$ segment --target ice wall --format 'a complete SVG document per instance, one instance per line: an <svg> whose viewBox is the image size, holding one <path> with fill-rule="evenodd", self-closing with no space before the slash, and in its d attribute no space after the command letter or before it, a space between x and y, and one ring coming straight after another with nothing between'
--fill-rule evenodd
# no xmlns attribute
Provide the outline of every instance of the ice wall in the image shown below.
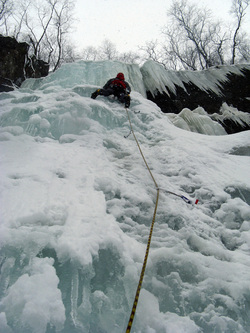
<svg viewBox="0 0 250 333"><path fill-rule="evenodd" d="M165 92L168 96L170 92L176 93L176 86L182 87L184 91L186 91L185 84L191 83L198 87L200 90L208 92L211 91L220 96L222 94L221 89L221 83L229 81L228 74L235 74L240 76L243 75L242 70L245 68L250 70L250 65L245 64L243 65L226 66L214 67L201 71L178 71L166 70L159 64L152 61L148 61L142 66L141 70L145 87L148 92L149 90L154 97L157 91L161 93Z"/></svg>
<svg viewBox="0 0 250 333"><path fill-rule="evenodd" d="M56 81L56 85L60 86L64 88L73 87L79 85L86 85L96 87L102 87L107 81L109 79L116 76L118 72L123 72L126 80L130 84L132 89L138 92L145 97L146 93L139 66L135 64L127 64L117 61L79 61L77 62L63 65L55 72L44 78L33 80L33 85L31 79L30 79L23 83L23 87L35 88L40 87L40 89L44 89L52 83Z"/></svg>
<svg viewBox="0 0 250 333"><path fill-rule="evenodd" d="M28 80L21 89L0 95L0 271L0 332L7 333L108 333L125 333L143 261L155 200L155 189L132 136L124 138L129 132L129 124L124 107L112 98L99 97L93 101L89 96L98 84L95 73L102 73L101 64L87 63L66 65L45 79ZM190 127L195 125L187 115L188 131L173 125L166 114L162 113L157 106L133 90L130 114L132 124L145 156L160 188L160 199L147 267L132 332L159 333L211 333L247 333L249 329L249 275L250 223L249 132L230 135L206 135L190 131ZM193 201L198 198L201 203L197 206L189 205L166 190L185 195ZM118 64L105 64L108 73L116 73ZM205 114L200 110L196 114L198 120L200 114L206 126ZM89 72L89 84L85 74Z"/></svg>
<svg viewBox="0 0 250 333"><path fill-rule="evenodd" d="M201 71L173 71L164 69L161 65L149 60L142 66L141 70L148 98L157 104L163 112L177 114L181 117L177 116L174 123L179 125L183 122L182 118L183 112L187 108L193 112L193 119L195 116L195 110L201 107L209 114L212 119L217 121L222 124L227 133L231 134L250 129L250 119L249 110L250 106L249 99L250 65L246 64L229 66L218 66ZM230 110L230 107L234 107L234 111Z"/></svg>

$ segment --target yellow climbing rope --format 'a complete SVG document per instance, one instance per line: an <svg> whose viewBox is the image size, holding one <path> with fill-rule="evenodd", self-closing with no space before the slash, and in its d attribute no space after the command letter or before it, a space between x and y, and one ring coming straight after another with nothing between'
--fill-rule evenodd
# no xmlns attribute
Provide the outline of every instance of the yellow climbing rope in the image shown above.
<svg viewBox="0 0 250 333"><path fill-rule="evenodd" d="M157 192L156 200L155 205L154 212L149 235L147 245L146 251L143 264L139 281L134 301L127 328L125 333L129 333L131 330L133 321L135 314L138 301L143 280L147 262L151 241L156 215L159 197L159 188L148 165L141 149L138 141L134 133L127 107L126 110L130 126L130 128L136 142L142 157L146 166L155 185Z"/></svg>

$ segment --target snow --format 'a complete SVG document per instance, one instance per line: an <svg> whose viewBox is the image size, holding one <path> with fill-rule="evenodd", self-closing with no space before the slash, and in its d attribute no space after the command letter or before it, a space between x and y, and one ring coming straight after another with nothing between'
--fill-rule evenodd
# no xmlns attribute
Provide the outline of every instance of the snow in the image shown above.
<svg viewBox="0 0 250 333"><path fill-rule="evenodd" d="M223 122L222 123L229 119L230 120L234 121L237 124L244 128L247 124L249 127L250 123L250 114L240 111L237 109L231 106L228 106L227 103L223 103L220 109L220 112L215 114L213 114L212 113L211 118L216 120L217 121Z"/></svg>
<svg viewBox="0 0 250 333"><path fill-rule="evenodd" d="M44 79L28 79L20 90L0 94L0 149L1 153L0 208L0 256L1 260L0 291L0 333L18 333L125 332L133 302L145 252L156 196L155 189L132 135L125 139L130 129L125 110L115 99L100 96L94 101L88 96L110 77L122 71L133 86L130 115L134 130L146 159L161 190L149 257L132 331L139 333L249 332L250 220L249 131L226 136L222 127L210 119L201 107L192 112L186 108L178 115L166 115L152 102L145 99L144 83L136 67L116 62L80 62L66 65ZM166 191L171 191L199 201L198 205L190 205ZM156 84L158 73L153 77Z"/></svg>
<svg viewBox="0 0 250 333"><path fill-rule="evenodd" d="M212 120L207 113L201 106L191 111L189 108L185 108L178 114L168 114L168 116L171 120L174 125L180 128L190 131L208 135L225 135L227 134L224 128L217 122ZM225 119L225 114L221 114L222 121L226 120ZM244 114L243 112L240 113ZM236 119L236 114L235 117Z"/></svg>
<svg viewBox="0 0 250 333"><path fill-rule="evenodd" d="M30 271L20 276L17 280L9 289L8 295L2 300L2 305L6 310L7 313L11 312L21 319L19 325L24 328L26 327L33 332L41 333L46 331L46 327L48 322L59 330L63 329L63 324L65 319L64 308L61 298L61 292L57 287L59 282L53 264L54 260L50 258L34 258L30 263L28 268Z"/></svg>

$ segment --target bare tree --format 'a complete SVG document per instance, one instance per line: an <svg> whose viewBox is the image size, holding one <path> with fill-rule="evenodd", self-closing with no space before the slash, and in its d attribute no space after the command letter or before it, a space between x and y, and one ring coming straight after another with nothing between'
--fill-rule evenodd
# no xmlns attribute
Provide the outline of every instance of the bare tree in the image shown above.
<svg viewBox="0 0 250 333"><path fill-rule="evenodd" d="M128 52L122 53L118 55L117 60L121 61L121 62L134 64L136 63L140 63L141 59L139 55L137 53L130 51Z"/></svg>
<svg viewBox="0 0 250 333"><path fill-rule="evenodd" d="M85 60L95 61L99 59L98 56L98 49L92 46L87 46L89 47L84 48L82 52L81 57L84 61Z"/></svg>
<svg viewBox="0 0 250 333"><path fill-rule="evenodd" d="M98 61L101 60L117 60L118 56L118 53L115 44L110 41L110 40L107 39L102 42L101 46L97 47L91 46L84 48L81 54L81 58L84 60Z"/></svg>
<svg viewBox="0 0 250 333"><path fill-rule="evenodd" d="M13 4L12 0L0 0L0 27L3 26L4 26L5 32L9 31L8 30L8 28L7 21L10 15L12 15L13 11Z"/></svg>
<svg viewBox="0 0 250 333"><path fill-rule="evenodd" d="M158 40L152 40L147 42L146 42L145 46L141 46L140 49L140 50L145 52L146 54L146 59L149 59L159 63L163 65L165 65L164 62L164 57L162 54Z"/></svg>
<svg viewBox="0 0 250 333"><path fill-rule="evenodd" d="M239 62L250 62L250 41L249 37L245 34L241 34L239 38L238 49L237 48L238 54Z"/></svg>
<svg viewBox="0 0 250 333"><path fill-rule="evenodd" d="M199 59L197 56L197 52L195 46L191 42L186 40L183 35L178 29L173 28L169 28L164 32L167 37L168 43L163 46L164 54L162 62L164 67L174 69L176 70L181 67L185 69L189 69L196 70L199 66L197 63Z"/></svg>
<svg viewBox="0 0 250 333"><path fill-rule="evenodd" d="M28 37L33 49L32 52L36 57L41 57L41 47L42 43L45 39L45 36L48 36L48 31L50 26L51 26L54 15L55 10L58 0L45 0L43 4L38 3L34 3L34 8L39 21L38 28L31 18L31 13L26 11L25 20L25 25L27 29L28 33Z"/></svg>
<svg viewBox="0 0 250 333"><path fill-rule="evenodd" d="M65 38L68 33L70 32L72 23L74 19L73 18L73 14L74 2L70 0L63 0L63 2L55 8L54 27L55 27L57 48L56 57L54 57L54 66L53 71L55 71L60 65L70 50L71 55L72 57L73 53L72 49L69 45L67 39Z"/></svg>
<svg viewBox="0 0 250 333"><path fill-rule="evenodd" d="M203 69L219 63L223 63L222 46L226 40L226 36L222 32L221 26L219 22L213 22L212 19L211 11L204 8L200 8L196 5L187 3L187 0L174 0L168 14L171 19L172 29L166 28L165 32L169 45L169 52L171 51L175 53L178 59L189 67L198 66ZM178 48L173 44L177 34L179 43ZM190 60L186 59L190 51Z"/></svg>
<svg viewBox="0 0 250 333"><path fill-rule="evenodd" d="M5 15L9 15L9 14L12 10L13 6L13 2L12 4L11 0L1 0L0 3L0 22L2 21Z"/></svg>
<svg viewBox="0 0 250 333"><path fill-rule="evenodd" d="M152 41L147 43L143 48L147 59L151 59L160 63L166 68L177 69L181 68L194 70L199 69L204 69L216 65L222 65L230 62L233 64L237 61L249 61L249 39L247 34L242 31L242 23L246 14L246 10L250 3L250 0L232 0L233 4L231 12L236 19L236 27L231 34L222 21L218 22L214 21L211 11L200 7L186 0L172 0L172 4L167 14L170 20L168 26L164 27L162 33L165 38L164 44L160 48L159 43Z"/></svg>
<svg viewBox="0 0 250 333"><path fill-rule="evenodd" d="M6 25L9 29L5 29L5 33L14 37L18 40L26 41L30 46L29 54L38 58L51 63L53 70L57 69L64 60L68 60L73 57L73 48L67 38L68 34L72 31L72 27L74 22L73 12L75 0L39 0L35 1L29 0L19 0L12 9L11 13L6 20ZM12 0L0 0L1 1L5 1L10 4Z"/></svg>
<svg viewBox="0 0 250 333"><path fill-rule="evenodd" d="M12 34L18 41L20 34L22 37L22 31L25 26L25 23L32 0L23 1L25 0L21 1L16 5L15 6L15 10L12 16L13 22L15 24L11 24L12 30Z"/></svg>
<svg viewBox="0 0 250 333"><path fill-rule="evenodd" d="M148 59L151 59L162 64L166 68L177 69L181 68L194 70L207 68L215 64L219 64L224 63L223 50L224 43L226 42L226 37L221 31L220 24L212 22L211 17L211 11L199 8L197 5L189 4L187 0L173 0L171 8L168 12L168 16L170 19L170 24L162 29L162 33L165 38L165 44L160 48L158 42L148 42L144 48Z"/></svg>
<svg viewBox="0 0 250 333"><path fill-rule="evenodd" d="M116 60L127 63L132 63L132 64L141 62L141 58L137 53L130 51L122 53L119 53L116 48L116 45L109 40L108 41L107 39L102 42L101 46L97 47L91 46L84 48L81 54L81 59L86 60L94 61L105 60Z"/></svg>
<svg viewBox="0 0 250 333"><path fill-rule="evenodd" d="M102 44L99 48L100 57L103 59L110 60L116 60L118 56L118 53L115 44L110 41L111 40L105 39Z"/></svg>
<svg viewBox="0 0 250 333"><path fill-rule="evenodd" d="M233 34L232 43L232 52L231 65L235 63L236 54L238 48L239 50L242 46L242 40L240 37L240 31L242 24L244 18L246 14L246 10L250 3L250 0L233 0L233 3L231 8L231 12L236 19L236 26L235 30Z"/></svg>

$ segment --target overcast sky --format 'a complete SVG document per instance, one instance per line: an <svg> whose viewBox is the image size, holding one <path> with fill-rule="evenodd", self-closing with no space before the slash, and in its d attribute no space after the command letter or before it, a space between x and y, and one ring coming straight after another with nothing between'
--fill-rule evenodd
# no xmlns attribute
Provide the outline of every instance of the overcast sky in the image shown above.
<svg viewBox="0 0 250 333"><path fill-rule="evenodd" d="M168 19L166 13L173 0L77 0L76 11L79 21L77 25L76 39L80 50L88 46L99 46L106 38L115 44L119 52L136 51L138 46L145 45L146 41L159 39L161 34L160 32L162 27L168 24ZM203 6L212 10L214 17L226 20L230 20L229 11L233 0L189 0L190 3L197 3L197 6ZM248 13L246 19L246 26L250 26L250 8L248 8Z"/></svg>

